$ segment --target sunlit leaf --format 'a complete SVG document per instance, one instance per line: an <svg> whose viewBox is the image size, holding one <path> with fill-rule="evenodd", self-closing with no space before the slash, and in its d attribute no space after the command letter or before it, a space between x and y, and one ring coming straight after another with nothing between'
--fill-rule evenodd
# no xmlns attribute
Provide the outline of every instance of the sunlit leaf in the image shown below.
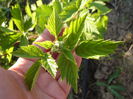
<svg viewBox="0 0 133 99"><path fill-rule="evenodd" d="M84 26L84 22L86 17L85 15L84 17L76 19L76 20L71 22L69 27L65 29L64 34L62 35L66 36L66 38L64 42L66 42L63 44L67 47L65 48L72 49L76 46L76 45L80 39L81 35L82 35L82 31Z"/></svg>
<svg viewBox="0 0 133 99"><path fill-rule="evenodd" d="M34 44L36 44L40 46L46 48L44 49L48 49L52 48L53 44L51 41L45 41L43 42L34 42Z"/></svg>
<svg viewBox="0 0 133 99"><path fill-rule="evenodd" d="M75 12L79 9L77 7L76 9L76 4L77 3L73 2L71 3L64 8L63 9L63 10L60 14L61 18L65 21L69 21L72 17L74 13L77 13Z"/></svg>
<svg viewBox="0 0 133 99"><path fill-rule="evenodd" d="M16 4L16 5L12 7L11 14L12 14L12 18L15 24L20 31L24 31L24 24L21 10L19 4Z"/></svg>
<svg viewBox="0 0 133 99"><path fill-rule="evenodd" d="M46 26L46 27L50 32L52 35L53 35L57 38L62 28L63 24L55 9L54 9L51 15L48 20L48 22Z"/></svg>
<svg viewBox="0 0 133 99"><path fill-rule="evenodd" d="M55 60L54 60L50 54L47 54L47 57L42 58L41 63L42 61L42 67L46 70L51 74L51 76L55 78L56 76L58 65L57 65Z"/></svg>
<svg viewBox="0 0 133 99"><path fill-rule="evenodd" d="M55 11L59 14L62 10L62 2L59 0L55 0L53 3L53 8L57 10Z"/></svg>
<svg viewBox="0 0 133 99"><path fill-rule="evenodd" d="M89 59L87 58L94 59L99 59L101 57L106 56L114 52L114 51L117 47L118 45L122 43L122 42L117 41L119 42L114 41L104 40L88 40L90 41L85 41L80 44L76 49L77 56L78 55L84 58L85 58Z"/></svg>
<svg viewBox="0 0 133 99"><path fill-rule="evenodd" d="M28 16L32 17L32 14L31 9L28 2L27 3L25 9L26 12Z"/></svg>
<svg viewBox="0 0 133 99"><path fill-rule="evenodd" d="M90 4L92 5L89 6L93 6L96 7L99 11L100 12L103 14L106 14L110 12L112 10L108 8L104 2L98 1L96 1Z"/></svg>
<svg viewBox="0 0 133 99"><path fill-rule="evenodd" d="M45 54L41 51L42 50L33 45L29 45L27 46L22 46L17 50L13 52L14 55L18 57L31 58L40 58L45 56Z"/></svg>
<svg viewBox="0 0 133 99"><path fill-rule="evenodd" d="M43 32L45 28L45 24L46 24L49 16L51 15L52 11L52 7L48 6L44 4L45 5L43 5L38 8L37 8L36 12L37 22L36 30L38 33L42 33Z"/></svg>

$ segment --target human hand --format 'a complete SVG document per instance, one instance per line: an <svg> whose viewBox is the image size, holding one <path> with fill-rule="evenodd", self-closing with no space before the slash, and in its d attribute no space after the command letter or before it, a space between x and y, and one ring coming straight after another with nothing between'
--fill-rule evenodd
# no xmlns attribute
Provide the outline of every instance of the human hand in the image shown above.
<svg viewBox="0 0 133 99"><path fill-rule="evenodd" d="M48 72L47 72L43 69L41 70L38 78L36 83L34 87L31 91L27 90L27 88L24 82L24 75L28 69L32 66L35 61L36 60L31 59L19 58L15 64L8 70L3 70L5 69L0 68L0 99L66 99L71 87L67 84L65 80L63 80L62 82L59 71L57 74L56 79L52 78ZM51 40L51 41L55 40L53 38L47 30L46 29L42 35L38 37L36 41L39 42L47 40ZM77 62L78 66L79 66L81 62L81 58L74 53L73 53Z"/></svg>

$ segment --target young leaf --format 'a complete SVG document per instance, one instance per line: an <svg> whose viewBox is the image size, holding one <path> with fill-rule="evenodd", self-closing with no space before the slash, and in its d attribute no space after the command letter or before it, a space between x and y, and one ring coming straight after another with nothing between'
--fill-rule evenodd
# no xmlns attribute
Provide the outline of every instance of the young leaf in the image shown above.
<svg viewBox="0 0 133 99"><path fill-rule="evenodd" d="M25 76L24 80L29 90L31 90L33 87L35 83L39 73L41 66L40 61L38 61L34 63L30 68L25 75Z"/></svg>
<svg viewBox="0 0 133 99"><path fill-rule="evenodd" d="M55 60L54 60L50 54L47 54L47 57L42 58L41 63L42 61L42 67L46 70L51 74L51 76L55 78L56 76L58 65L57 65Z"/></svg>
<svg viewBox="0 0 133 99"><path fill-rule="evenodd" d="M103 38L104 36L104 35L107 29L108 19L108 17L104 15L105 16L101 16L96 20L96 24L97 28L102 36Z"/></svg>
<svg viewBox="0 0 133 99"><path fill-rule="evenodd" d="M12 18L15 24L20 31L24 31L24 27L22 14L19 4L16 4L16 5L12 7L11 14L12 14Z"/></svg>
<svg viewBox="0 0 133 99"><path fill-rule="evenodd" d="M75 92L77 92L77 86L78 72L78 66L77 66L71 61L63 54L62 53L59 57L58 62L59 69L61 72L61 76L64 81L65 78L67 82L74 88ZM74 60L73 58L72 60Z"/></svg>
<svg viewBox="0 0 133 99"><path fill-rule="evenodd" d="M79 10L85 8L87 4L88 5L90 3L91 3L95 0L77 0L76 2L76 6Z"/></svg>
<svg viewBox="0 0 133 99"><path fill-rule="evenodd" d="M62 2L59 0L55 0L53 3L53 8L56 9L57 13L59 14L62 10Z"/></svg>
<svg viewBox="0 0 133 99"><path fill-rule="evenodd" d="M100 13L101 11L101 14L106 14L110 12L112 10L105 6L107 5L103 2L101 1L95 1L91 3L90 6L90 7L94 6L95 7L99 10Z"/></svg>
<svg viewBox="0 0 133 99"><path fill-rule="evenodd" d="M32 14L29 4L28 0L25 8L25 10L26 12L29 17L32 17Z"/></svg>
<svg viewBox="0 0 133 99"><path fill-rule="evenodd" d="M45 5L43 5L38 8L37 7L36 13L37 21L37 25L36 29L38 33L42 33L44 31L46 22L47 22L48 18L52 12L52 7L48 6L44 4Z"/></svg>
<svg viewBox="0 0 133 99"><path fill-rule="evenodd" d="M95 40L91 41L92 40L88 41L85 41L80 44L76 49L76 51L77 55L78 55L84 58L99 59L100 57L107 56L109 54L113 53L115 49L116 49L118 45L122 43L123 42L116 41L102 40Z"/></svg>
<svg viewBox="0 0 133 99"><path fill-rule="evenodd" d="M72 2L70 3L64 8L60 14L61 18L63 19L63 21L67 22L68 21L72 18L73 14L77 12L78 8L74 7L76 6L75 2Z"/></svg>
<svg viewBox="0 0 133 99"><path fill-rule="evenodd" d="M48 20L48 22L46 26L46 27L50 32L52 35L53 35L57 38L61 30L63 25L62 22L55 9L53 9L53 11L51 15Z"/></svg>
<svg viewBox="0 0 133 99"><path fill-rule="evenodd" d="M10 19L8 29L13 30L14 28L13 21L14 20ZM15 31L14 30L14 32L15 32Z"/></svg>
<svg viewBox="0 0 133 99"><path fill-rule="evenodd" d="M11 62L12 58L12 53L14 49L14 47L10 47L10 48L6 50L7 55L8 53L7 57L9 64Z"/></svg>
<svg viewBox="0 0 133 99"><path fill-rule="evenodd" d="M85 24L83 30L83 32L82 39L85 40L100 39L103 39L103 34L102 36L103 32L101 32L97 29L99 29L97 25L99 23L97 22L96 24L96 19L91 17L91 15L89 15L86 17ZM101 21L98 22L101 24Z"/></svg>
<svg viewBox="0 0 133 99"><path fill-rule="evenodd" d="M44 49L48 49L52 48L53 44L51 41L45 41L43 42L34 42L34 44L36 44L40 46L46 48Z"/></svg>
<svg viewBox="0 0 133 99"><path fill-rule="evenodd" d="M33 45L29 45L27 46L23 46L21 47L17 50L13 52L14 55L18 57L31 58L40 58L45 56L45 55L40 49Z"/></svg>
<svg viewBox="0 0 133 99"><path fill-rule="evenodd" d="M85 15L84 17L76 19L76 20L71 22L70 25L70 27L65 29L64 34L64 36L66 36L64 43L65 41L64 45L67 46L65 47L72 50L76 45L80 39L80 37L82 34L82 30L84 26L84 22L86 17Z"/></svg>
<svg viewBox="0 0 133 99"><path fill-rule="evenodd" d="M32 22L32 18L26 15L25 17L24 15L24 31L28 31L31 27L32 29L33 23ZM32 17L33 17L33 16L32 15Z"/></svg>
<svg viewBox="0 0 133 99"><path fill-rule="evenodd" d="M20 41L20 46L27 46L29 43L28 38L26 36L22 35Z"/></svg>

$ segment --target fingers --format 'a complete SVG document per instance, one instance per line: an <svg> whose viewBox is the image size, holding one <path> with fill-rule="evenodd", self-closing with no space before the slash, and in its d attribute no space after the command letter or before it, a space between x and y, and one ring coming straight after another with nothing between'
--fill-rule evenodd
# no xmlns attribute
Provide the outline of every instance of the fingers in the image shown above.
<svg viewBox="0 0 133 99"><path fill-rule="evenodd" d="M34 41L36 42L49 41L54 41L54 36L51 35L48 30L45 29L44 32Z"/></svg>
<svg viewBox="0 0 133 99"><path fill-rule="evenodd" d="M11 67L8 69L14 71L18 73L24 74L33 64L36 60L37 59L29 59L23 58L19 58L15 64ZM48 40L53 41L54 39L54 37L47 31L49 30L44 30L44 34L43 32L42 35L41 35L34 41L36 42L40 42Z"/></svg>
<svg viewBox="0 0 133 99"><path fill-rule="evenodd" d="M68 84L66 80L62 80L61 77L60 77L58 81L58 82L60 86L68 97L69 91L70 93L71 86Z"/></svg>
<svg viewBox="0 0 133 99"><path fill-rule="evenodd" d="M52 97L54 97L54 99L66 99L67 95L66 94L62 88L63 87L60 87L59 83L57 82L59 81L57 81L46 72L42 72L44 73L40 73L39 77L37 81L37 86L41 89L39 90L43 90L41 91L47 94Z"/></svg>

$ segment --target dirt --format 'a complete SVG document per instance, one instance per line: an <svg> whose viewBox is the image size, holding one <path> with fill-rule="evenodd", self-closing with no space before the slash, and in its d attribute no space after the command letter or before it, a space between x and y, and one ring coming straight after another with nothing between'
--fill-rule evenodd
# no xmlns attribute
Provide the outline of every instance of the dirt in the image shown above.
<svg viewBox="0 0 133 99"><path fill-rule="evenodd" d="M113 94L104 87L100 86L100 87L95 84L97 80L98 81L101 81L106 82L109 76L118 69L122 70L120 76L113 80L113 84L118 83L124 86L126 90L122 92L119 92L121 95L125 97L125 99L133 99L133 0L112 0L110 3L113 8L111 12L108 16L109 16L109 21L108 30L106 34L105 35L105 39L108 39L120 41L124 41L125 43L123 44L117 49L115 54L110 55L110 57L107 57L100 60L87 60L83 59L82 65L79 74L80 77L78 87L79 85L79 91L76 95L73 91L74 90L71 91L68 99L117 99Z"/></svg>

